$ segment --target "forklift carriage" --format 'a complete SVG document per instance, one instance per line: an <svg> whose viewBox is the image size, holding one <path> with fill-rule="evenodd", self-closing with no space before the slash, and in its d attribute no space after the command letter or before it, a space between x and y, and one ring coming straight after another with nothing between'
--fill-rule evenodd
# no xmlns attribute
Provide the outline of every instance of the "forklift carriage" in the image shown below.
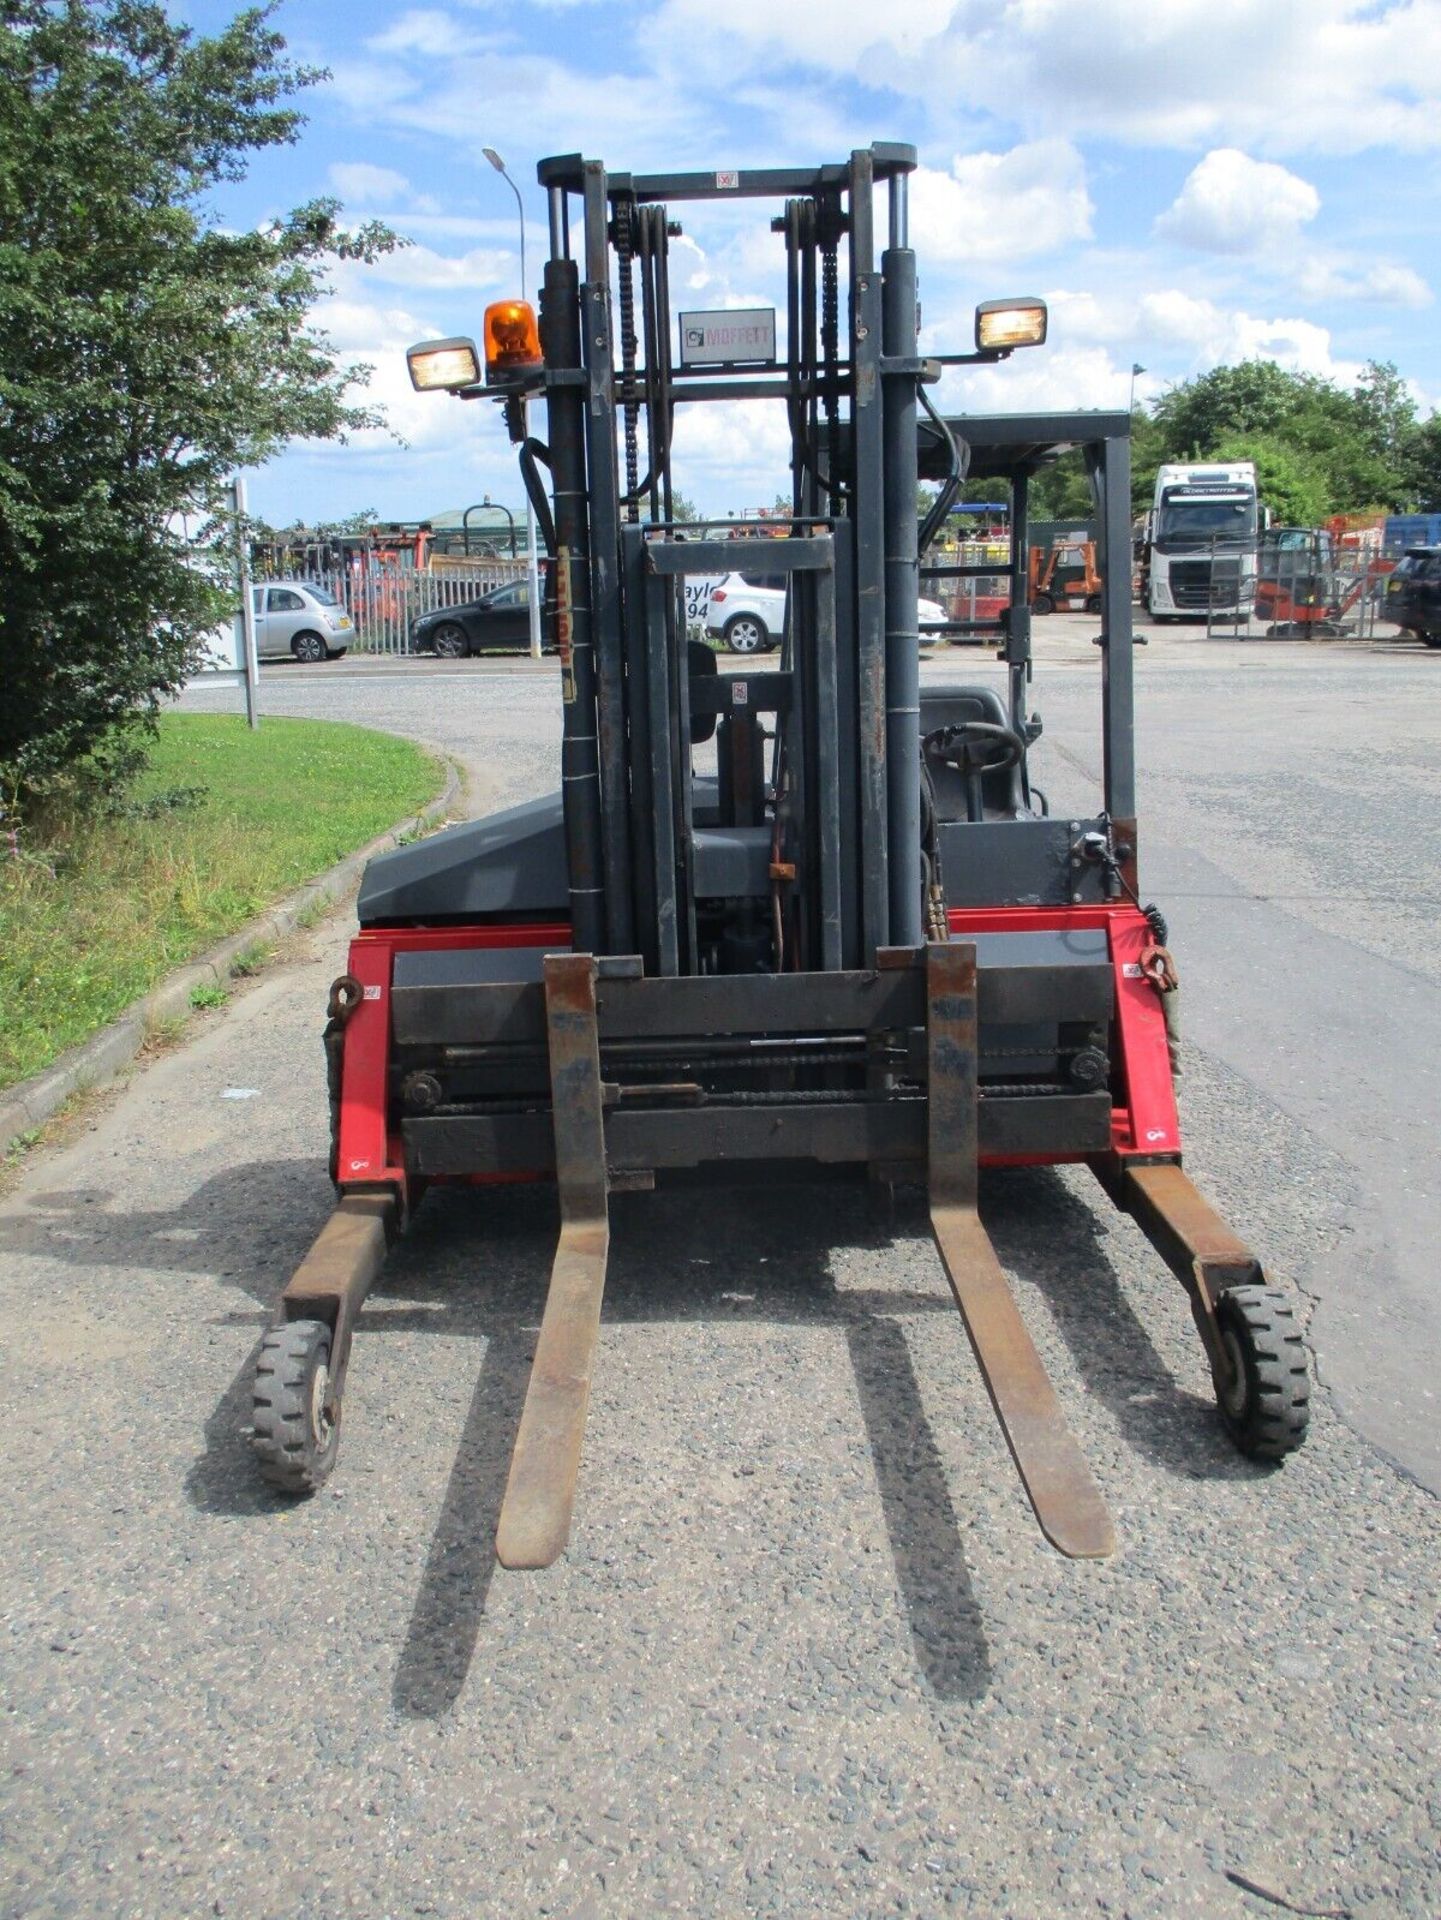
<svg viewBox="0 0 1441 1920"><path fill-rule="evenodd" d="M375 858L365 874L348 971L333 987L326 1035L338 1208L285 1291L258 1361L252 1431L262 1473L282 1491L311 1493L332 1471L354 1321L395 1233L429 1184L555 1179L562 1227L496 1541L505 1566L547 1566L568 1540L606 1272L609 1191L652 1186L675 1170L819 1164L926 1183L935 1242L1039 1525L1063 1554L1102 1557L1114 1547L1110 1518L1066 1423L976 1209L979 1167L1084 1162L1140 1225L1187 1289L1227 1427L1246 1454L1279 1459L1305 1437L1309 1371L1292 1307L1183 1172L1172 1072L1174 975L1159 914L1139 904L1133 748L1128 417L1118 413L943 419L926 392L947 364L999 359L1045 330L1039 301L985 303L973 353L922 357L906 209L914 149L883 143L821 168L643 176L570 155L540 163L551 228L538 327L521 301L487 314L488 387L469 341L412 349L415 384L500 398L552 563L546 601L564 692L560 792ZM1085 456L1100 529L1104 794L1090 817L1052 818L1030 778L1027 486L1037 469L1072 448ZM776 200L788 295L781 357L764 327L736 329L750 359L673 359L667 256L676 202ZM1006 686L920 684L917 608L919 556L968 475L1010 482L1011 607L995 627ZM671 439L677 407L781 399L790 420L792 516L782 537L695 535L673 520ZM733 673L685 632L684 576L750 568L788 578L786 629L777 667ZM926 525L917 530L917 477L942 483ZM885 188L889 240L877 258L873 202ZM546 441L529 435L528 402L544 401Z"/></svg>

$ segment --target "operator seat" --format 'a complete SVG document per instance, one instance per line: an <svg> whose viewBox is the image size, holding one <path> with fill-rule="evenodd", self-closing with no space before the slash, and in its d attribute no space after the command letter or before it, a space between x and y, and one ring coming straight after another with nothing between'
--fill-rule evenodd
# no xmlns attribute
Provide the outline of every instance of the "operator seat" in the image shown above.
<svg viewBox="0 0 1441 1920"><path fill-rule="evenodd" d="M920 720L924 761L934 789L938 820L949 822L985 819L1030 818L1023 758L1010 765L991 765L969 775L947 757L935 736L949 729L961 729L972 721L1011 734L1008 718L996 690L982 686L923 686L920 697ZM993 735L977 735L976 750L993 741L998 752L1004 747Z"/></svg>

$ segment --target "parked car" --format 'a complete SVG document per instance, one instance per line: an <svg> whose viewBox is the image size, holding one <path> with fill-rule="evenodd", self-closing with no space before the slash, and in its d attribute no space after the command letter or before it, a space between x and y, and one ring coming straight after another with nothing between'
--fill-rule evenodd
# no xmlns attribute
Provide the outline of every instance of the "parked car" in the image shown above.
<svg viewBox="0 0 1441 1920"><path fill-rule="evenodd" d="M726 574L710 591L705 630L710 637L720 639L731 651L744 654L772 650L781 644L784 622L786 575L735 572ZM949 617L936 601L921 597L918 606L921 645L933 645L939 629Z"/></svg>
<svg viewBox="0 0 1441 1920"><path fill-rule="evenodd" d="M443 658L460 658L488 649L525 648L529 642L529 584L521 579L491 590L473 600L425 613L413 622L410 635L412 651L430 651Z"/></svg>
<svg viewBox="0 0 1441 1920"><path fill-rule="evenodd" d="M1383 611L1384 617L1416 635L1429 647L1441 648L1441 546L1410 547L1387 579Z"/></svg>
<svg viewBox="0 0 1441 1920"><path fill-rule="evenodd" d="M299 662L316 663L344 655L353 636L353 623L344 606L327 587L308 580L271 580L252 587L257 655L259 659L292 657Z"/></svg>

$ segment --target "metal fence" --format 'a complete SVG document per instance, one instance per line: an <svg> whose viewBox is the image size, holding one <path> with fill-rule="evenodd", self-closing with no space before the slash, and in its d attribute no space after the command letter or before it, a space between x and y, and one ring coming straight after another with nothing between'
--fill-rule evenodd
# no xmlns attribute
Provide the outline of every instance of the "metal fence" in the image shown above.
<svg viewBox="0 0 1441 1920"><path fill-rule="evenodd" d="M1384 621L1386 581L1396 562L1370 549L1343 547L1335 556L1300 546L1267 555L1258 585L1254 618L1268 638L1373 639L1390 635L1378 635L1378 622Z"/></svg>
<svg viewBox="0 0 1441 1920"><path fill-rule="evenodd" d="M309 567L303 577L329 589L349 612L355 627L354 651L402 656L411 653L410 632L414 621L422 614L473 600L488 590L526 577L526 561L495 560L456 562L425 571L380 555L357 555L339 567ZM257 582L268 575L256 570Z"/></svg>

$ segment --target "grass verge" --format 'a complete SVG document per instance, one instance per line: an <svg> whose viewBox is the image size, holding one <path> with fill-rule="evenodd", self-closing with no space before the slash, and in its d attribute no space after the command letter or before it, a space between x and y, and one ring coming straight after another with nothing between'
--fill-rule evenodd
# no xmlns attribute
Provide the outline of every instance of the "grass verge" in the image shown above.
<svg viewBox="0 0 1441 1920"><path fill-rule="evenodd" d="M442 764L406 741L345 724L268 718L255 733L237 716L165 714L150 767L117 811L45 820L19 852L0 850L0 1088L29 1077L105 1025L176 967L188 962L291 891L434 799L445 783Z"/></svg>

